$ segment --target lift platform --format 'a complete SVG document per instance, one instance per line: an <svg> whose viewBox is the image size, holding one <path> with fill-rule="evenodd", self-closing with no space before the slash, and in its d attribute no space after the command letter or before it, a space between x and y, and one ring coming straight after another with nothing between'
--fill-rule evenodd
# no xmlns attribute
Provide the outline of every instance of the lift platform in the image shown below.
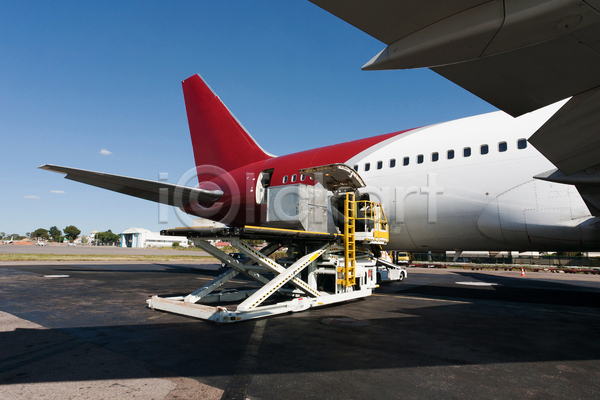
<svg viewBox="0 0 600 400"><path fill-rule="evenodd" d="M190 294L174 297L153 296L147 303L152 309L167 311L221 323L227 323L291 312L295 312L369 296L377 285L377 272L380 267L372 251L389 240L388 226L381 205L367 200L355 200L356 190L364 185L354 170L344 165L336 164L318 169L300 171L314 178L325 186L330 194L328 204L343 204L343 215L337 218L337 226L327 232L258 226L215 228L179 228L162 231L162 235L187 236L193 243L229 267L213 280ZM213 241L229 241L234 248L247 256L242 262L213 245ZM245 276L249 283L237 288L231 288L232 279L240 275ZM280 249L286 249L286 256L276 260L268 257ZM267 244L259 251L248 240L262 240ZM335 172L335 179L326 181Z"/></svg>

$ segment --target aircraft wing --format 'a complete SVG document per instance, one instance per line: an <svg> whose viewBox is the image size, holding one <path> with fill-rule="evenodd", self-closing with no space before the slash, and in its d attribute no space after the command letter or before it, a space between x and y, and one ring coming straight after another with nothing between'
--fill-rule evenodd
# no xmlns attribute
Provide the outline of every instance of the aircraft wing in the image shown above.
<svg viewBox="0 0 600 400"><path fill-rule="evenodd" d="M514 117L600 86L600 0L422 0L309 0L389 46L363 66L364 70L429 68Z"/></svg>
<svg viewBox="0 0 600 400"><path fill-rule="evenodd" d="M210 203L214 202L220 199L223 194L221 190L207 190L178 185L169 183L109 174L92 171L46 164L39 167L41 169L66 174L65 178L105 189L140 198L156 202L179 207L187 204L191 201L196 201Z"/></svg>

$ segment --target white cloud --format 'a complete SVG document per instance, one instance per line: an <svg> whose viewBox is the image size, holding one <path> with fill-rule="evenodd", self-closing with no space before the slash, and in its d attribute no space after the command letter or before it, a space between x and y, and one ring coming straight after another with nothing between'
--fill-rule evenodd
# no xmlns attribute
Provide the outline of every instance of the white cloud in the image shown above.
<svg viewBox="0 0 600 400"><path fill-rule="evenodd" d="M113 153L105 148L103 148L102 150L101 148L100 154L105 155L109 155L113 154Z"/></svg>
<svg viewBox="0 0 600 400"><path fill-rule="evenodd" d="M22 198L27 199L31 199L36 200L41 198L39 196L31 195L27 195Z"/></svg>
<svg viewBox="0 0 600 400"><path fill-rule="evenodd" d="M57 194L65 194L65 192L61 190L51 190L50 193Z"/></svg>

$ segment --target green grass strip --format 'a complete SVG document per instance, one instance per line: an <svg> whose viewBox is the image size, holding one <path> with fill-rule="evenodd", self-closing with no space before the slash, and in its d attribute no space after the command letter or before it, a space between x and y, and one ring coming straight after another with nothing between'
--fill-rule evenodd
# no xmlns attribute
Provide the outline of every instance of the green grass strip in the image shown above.
<svg viewBox="0 0 600 400"><path fill-rule="evenodd" d="M167 254L163 255L107 255L51 254L0 254L0 261L196 261L213 261L217 262L217 260L210 256L184 255L171 255Z"/></svg>

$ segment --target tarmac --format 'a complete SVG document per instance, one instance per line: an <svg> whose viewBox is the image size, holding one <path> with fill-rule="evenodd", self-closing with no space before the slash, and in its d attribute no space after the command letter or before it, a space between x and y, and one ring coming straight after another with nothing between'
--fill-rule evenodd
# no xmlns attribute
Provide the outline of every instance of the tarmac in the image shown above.
<svg viewBox="0 0 600 400"><path fill-rule="evenodd" d="M218 264L123 262L1 262L0 267L0 399L101 399L124 398L147 399L370 399L374 398L547 399L600 398L600 276L537 273L495 272L409 268L405 282L384 284L368 299L269 318L221 325L148 309L145 302L152 295L188 294L216 276ZM247 281L237 281L233 284L248 285Z"/></svg>

